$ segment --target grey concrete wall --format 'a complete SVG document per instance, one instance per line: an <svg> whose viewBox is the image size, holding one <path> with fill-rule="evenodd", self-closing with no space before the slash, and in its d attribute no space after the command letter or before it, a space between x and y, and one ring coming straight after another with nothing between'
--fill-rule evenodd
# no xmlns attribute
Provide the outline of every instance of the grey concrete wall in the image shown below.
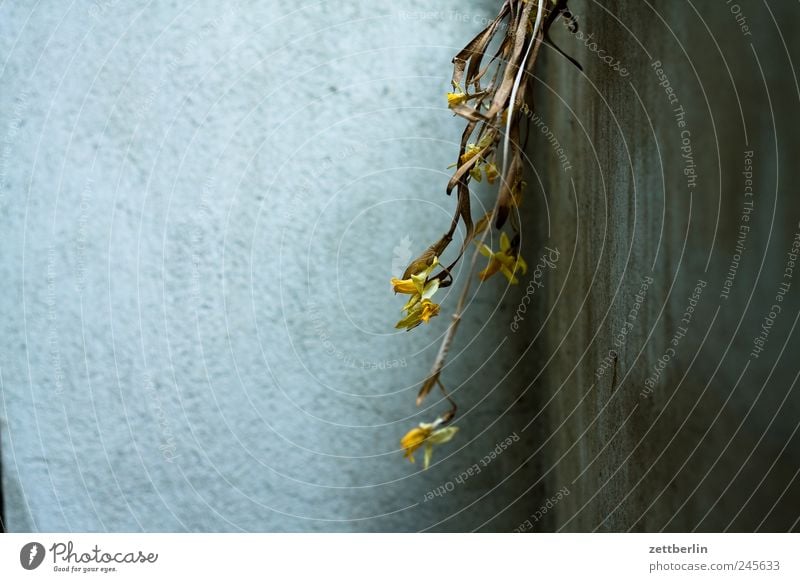
<svg viewBox="0 0 800 582"><path fill-rule="evenodd" d="M462 126L446 108L452 56L495 10L493 4L431 3L295 2L275 0L232 4L92 2L3 3L0 9L0 129L3 139L0 280L3 311L0 349L3 486L8 530L368 531L513 529L527 510L499 513L530 483L528 404L510 406L526 391L528 371L516 367L514 342L507 339L508 314L501 283L482 289L459 337L446 379L462 410L459 439L437 451L436 464L425 473L403 460L398 440L414 423L430 420L446 406L435 397L419 412L413 404L419 383L430 368L455 300L448 294L442 318L409 334L393 329L403 301L390 292L389 279L447 228L453 205L443 192ZM444 496L425 502L425 493L451 481L516 432L521 440L483 471Z"/></svg>
<svg viewBox="0 0 800 582"><path fill-rule="evenodd" d="M630 3L572 1L581 35L556 25L552 38L585 67L583 75L550 50L544 57L536 110L566 149L573 168L565 172L541 131L535 141L537 168L549 206L549 235L540 239L559 246L572 261L567 269L557 269L541 317L554 305L539 352L544 369L541 393L547 413L539 428L550 441L541 460L550 492L567 485L572 493L556 505L540 528L568 531L785 530L797 527L800 494L798 445L797 330L800 280L783 277L800 218L796 188L798 140L796 128L798 40L791 30L798 17L797 4L716 2ZM768 325L770 332L762 353L750 354L775 303L783 309ZM746 151L752 151L752 197L746 195ZM706 282L695 307L690 299L699 281ZM775 299L783 282L792 283L782 302ZM690 305L696 309L688 324L681 321ZM645 277L653 280L637 302Z"/></svg>

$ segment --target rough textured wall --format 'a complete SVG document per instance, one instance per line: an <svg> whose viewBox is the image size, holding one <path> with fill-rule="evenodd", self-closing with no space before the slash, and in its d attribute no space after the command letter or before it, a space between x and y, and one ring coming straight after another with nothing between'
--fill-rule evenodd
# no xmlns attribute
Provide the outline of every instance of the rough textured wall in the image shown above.
<svg viewBox="0 0 800 582"><path fill-rule="evenodd" d="M552 38L583 65L583 74L551 50L545 51L536 107L546 128L534 133L536 168L548 205L537 207L543 242L560 248L568 259L554 273L540 321L546 321L538 354L544 370L540 393L547 413L538 428L550 440L540 460L551 493L566 485L571 490L535 528L573 531L712 530L786 530L797 526L800 493L798 445L797 332L799 280L786 277L800 217L795 181L798 141L796 129L798 41L792 30L798 8L790 3L677 2L652 4L572 1L580 33L555 25ZM553 135L564 148L572 166L565 171L553 148Z"/></svg>
<svg viewBox="0 0 800 582"><path fill-rule="evenodd" d="M139 4L112 1L5 3L0 8L0 137L3 141L0 284L3 312L0 352L3 486L9 530L176 530L345 531L513 529L538 501L534 494L502 513L530 484L532 469L523 463L533 445L528 399L512 407L536 371L514 366L516 356L502 284L483 287L462 328L446 378L463 414L459 439L437 451L436 464L426 473L402 460L398 439L416 422L430 420L447 406L435 398L419 413L413 403L419 383L431 366L454 299L446 299L444 315L410 334L393 330L403 301L391 294L388 279L446 229L453 206L443 192L462 126L446 108L452 56L495 10L494 3L412 2L272 2ZM449 483L515 432L519 440L481 472L449 491ZM448 493L425 502L425 494L442 485Z"/></svg>

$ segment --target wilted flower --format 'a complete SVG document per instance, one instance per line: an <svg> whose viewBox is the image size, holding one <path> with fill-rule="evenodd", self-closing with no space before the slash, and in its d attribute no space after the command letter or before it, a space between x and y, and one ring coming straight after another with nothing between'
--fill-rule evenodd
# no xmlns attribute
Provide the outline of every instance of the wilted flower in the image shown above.
<svg viewBox="0 0 800 582"><path fill-rule="evenodd" d="M416 294L421 295L424 291L426 282L428 277L434 268L439 264L438 257L434 257L430 264L423 270L418 273L410 275L410 278L406 279L391 278L391 283L395 293L412 294Z"/></svg>
<svg viewBox="0 0 800 582"><path fill-rule="evenodd" d="M429 467L434 445L442 444L451 441L459 427L451 426L440 428L436 428L439 421L432 423L420 423L418 427L411 429L400 441L402 448L405 450L404 457L409 459L410 462L415 463L413 453L424 445L425 446L423 466L425 470Z"/></svg>
<svg viewBox="0 0 800 582"><path fill-rule="evenodd" d="M417 292L417 287L413 279L413 278L403 280L393 277L392 276L391 282L393 289L395 293L412 294Z"/></svg>
<svg viewBox="0 0 800 582"><path fill-rule="evenodd" d="M463 92L448 92L447 95L448 106L451 108L461 104L468 100L468 96Z"/></svg>
<svg viewBox="0 0 800 582"><path fill-rule="evenodd" d="M490 258L488 266L478 274L479 278L483 281L500 271L504 274L511 284L517 284L518 280L515 275L518 270L524 275L527 270L527 265L523 258L516 253L515 249L512 249L509 239L506 233L502 232L500 236L500 251L495 252L485 244L480 245L480 253Z"/></svg>
<svg viewBox="0 0 800 582"><path fill-rule="evenodd" d="M477 143L469 143L465 148L465 152L460 159L462 163L464 163L470 160L480 152L487 148L493 142L494 136L490 133L485 133Z"/></svg>
<svg viewBox="0 0 800 582"><path fill-rule="evenodd" d="M413 453L423 445L425 441L432 433L434 425L429 423L421 423L418 427L413 428L401 438L400 444L404 451L404 457L409 459L410 462L414 463Z"/></svg>
<svg viewBox="0 0 800 582"><path fill-rule="evenodd" d="M487 180L489 184L493 184L499 176L499 172L495 164L491 163L487 163L484 167L485 172Z"/></svg>
<svg viewBox="0 0 800 582"><path fill-rule="evenodd" d="M396 328L400 329L405 328L408 330L412 329L423 322L428 323L431 317L438 315L440 310L440 306L429 299L424 298L408 310L408 314L396 324Z"/></svg>
<svg viewBox="0 0 800 582"><path fill-rule="evenodd" d="M470 172L469 172L472 178L479 182L483 181L482 180L482 174L480 165L476 164L471 168Z"/></svg>
<svg viewBox="0 0 800 582"><path fill-rule="evenodd" d="M470 160L482 150L477 145L473 143L469 143L465 149L465 153L461 157L461 162L465 163Z"/></svg>
<svg viewBox="0 0 800 582"><path fill-rule="evenodd" d="M411 275L409 279L402 279L392 278L391 283L396 293L411 294L410 298L402 310L408 313L396 324L396 328L405 328L409 330L423 322L428 323L431 317L438 315L439 311L439 305L431 301L431 297L435 294L439 287L439 279L426 280L435 266L439 264L438 258L434 257L430 265L419 273Z"/></svg>
<svg viewBox="0 0 800 582"><path fill-rule="evenodd" d="M534 114L528 106L531 82L522 82L531 72L536 56L536 47L554 19L543 16L548 8L563 4L557 0L506 0L496 18L455 56L450 92L445 95L452 114L463 118L466 123L452 167L456 168L447 183L447 195L457 191L455 211L448 231L407 267L401 278L390 279L394 292L409 295L397 328L411 329L439 314L440 308L432 299L439 287L453 284L452 270L465 254L465 247L475 242L479 252L488 258L488 264L477 274L482 281L501 270L512 285L518 283L517 272L526 273L527 265L519 254L518 238L509 241L509 235L500 231L508 219L515 234L522 231L522 217L516 210L522 202L523 174L522 127ZM477 263L472 259L468 279L462 291L451 323L444 332L439 352L417 395L417 406L437 384L452 408L431 423L423 423L409 431L401 440L405 458L414 463L414 453L424 447L424 467L429 467L434 446L451 441L458 429L448 424L455 419L457 407L440 380L457 327L468 304L470 282ZM474 194L469 190L484 179L490 184L501 182L496 203L474 224L470 207ZM465 236L453 263L432 278L432 270L453 240L459 225L463 225ZM498 252L483 243L490 227L500 232ZM497 167L498 147L502 141L503 172Z"/></svg>

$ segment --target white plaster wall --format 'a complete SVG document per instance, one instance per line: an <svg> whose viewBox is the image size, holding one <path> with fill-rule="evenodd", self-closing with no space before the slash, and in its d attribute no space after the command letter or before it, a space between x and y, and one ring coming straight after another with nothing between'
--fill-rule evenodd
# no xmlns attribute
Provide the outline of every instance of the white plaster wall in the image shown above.
<svg viewBox="0 0 800 582"><path fill-rule="evenodd" d="M453 206L443 191L462 125L445 109L451 58L496 8L493 3L412 0L405 2L248 2L137 3L93 1L0 4L0 253L0 356L3 489L8 530L163 530L356 531L512 529L539 503L534 493L524 494L537 475L526 461L535 437L522 430L530 418L529 381L537 371L514 365L523 347L506 331L517 300L503 299L503 282L483 286L461 330L447 379L460 404L462 433L453 445L437 450L436 465L425 473L403 461L397 440L412 425L445 409L434 397L418 416L413 404L418 385L431 364L456 298L448 294L438 320L409 334L393 330L402 300L389 293L388 279L411 253L418 253L446 229ZM455 478L515 431L523 438L481 472L445 496L424 503L425 492ZM405 366L371 369L398 360Z"/></svg>

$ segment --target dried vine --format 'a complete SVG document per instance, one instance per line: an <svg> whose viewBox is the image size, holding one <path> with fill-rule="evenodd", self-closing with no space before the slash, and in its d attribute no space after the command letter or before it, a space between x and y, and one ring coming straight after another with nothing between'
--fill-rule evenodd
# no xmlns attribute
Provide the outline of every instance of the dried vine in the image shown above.
<svg viewBox="0 0 800 582"><path fill-rule="evenodd" d="M471 280L481 255L488 257L488 265L476 275L482 281L501 271L512 285L518 283L517 273L525 274L527 267L519 252L520 230L518 213L511 211L520 205L523 192L521 126L528 109L526 97L530 89L533 70L541 44L546 41L549 26L566 8L566 0L504 0L498 15L453 58L452 91L447 94L448 105L454 114L466 120L454 172L447 185L447 195L456 192L456 208L448 231L407 267L401 278L391 279L394 291L412 296L403 308L405 315L395 326L409 330L439 314L439 305L432 300L438 289L452 284L452 270L473 242L476 246L471 258L469 274L431 370L423 383L416 400L417 407L437 385L451 407L430 423L421 423L400 439L406 458L412 461L414 452L424 446L424 467L429 466L433 446L451 440L458 429L451 425L458 408L439 379L465 307ZM495 206L474 224L472 218L470 184L472 180L481 182L484 177L490 185L500 180ZM455 260L446 266L439 261L460 223L464 225L465 235ZM492 250L485 242L491 226L500 231L499 250ZM500 39L492 55L486 54L495 39ZM510 238L504 227L511 230Z"/></svg>

